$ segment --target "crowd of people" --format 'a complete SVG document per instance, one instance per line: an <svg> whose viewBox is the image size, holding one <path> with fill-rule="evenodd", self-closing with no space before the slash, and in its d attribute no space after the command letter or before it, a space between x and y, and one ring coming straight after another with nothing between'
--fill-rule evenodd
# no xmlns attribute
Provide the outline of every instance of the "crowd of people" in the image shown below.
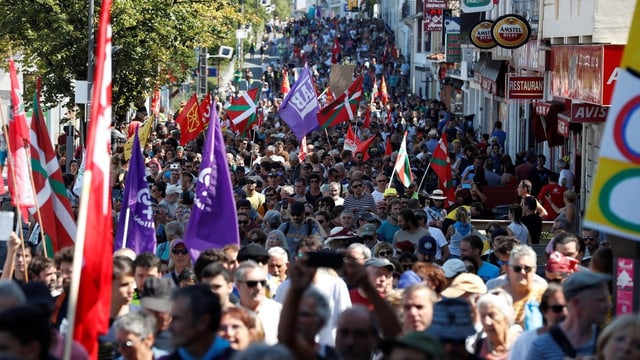
<svg viewBox="0 0 640 360"><path fill-rule="evenodd" d="M259 101L264 120L246 138L227 128L224 135L238 221L240 239L228 239L228 246L203 251L193 259L183 237L191 212L202 153L203 137L180 146L180 132L170 113L150 133L144 152L158 246L155 253L138 253L126 248L114 252L109 332L100 337L100 358L145 359L560 359L569 358L640 359L640 316L633 314L613 318L611 310L612 251L604 233L581 227L575 179L566 162L557 163L558 173L547 168L545 156L525 151L513 159L504 153L507 137L498 121L492 134L480 134L449 113L443 103L406 93L401 88L409 74L388 30L380 20L300 19L273 29L285 33L282 64L312 62L321 78L330 59L357 62L368 79L367 94L386 77L390 90L389 104L374 97L366 102L376 110L368 127L361 116L358 121L308 135L305 159L300 159L300 144L277 114L280 99L276 90ZM53 258L44 257L40 248L13 235L7 244L7 255L0 283L0 351L3 359L62 359L62 343L70 325L66 317L74 256L71 246L58 251ZM442 137L447 138L456 198L447 198L434 173L426 169ZM123 209L122 197L128 166L120 146L114 153L111 162L114 225ZM394 174L394 162L404 131L415 180L406 188ZM505 219L489 208L485 188L501 186L518 195L519 203L508 204ZM366 152L354 153L343 149L346 126L353 126L359 138L377 138ZM77 160L61 160L70 165L68 191L72 199ZM72 359L88 358L85 349L74 343ZM496 219L483 229L474 225L473 219ZM554 222L550 232L542 231L545 220ZM335 38L340 42L341 53L332 53ZM139 111L135 120L145 121L145 114Z"/></svg>

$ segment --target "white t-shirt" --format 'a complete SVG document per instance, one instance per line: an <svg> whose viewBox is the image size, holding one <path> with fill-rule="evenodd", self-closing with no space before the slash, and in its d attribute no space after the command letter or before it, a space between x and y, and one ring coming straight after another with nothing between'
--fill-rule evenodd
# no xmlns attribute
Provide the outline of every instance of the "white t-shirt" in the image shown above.
<svg viewBox="0 0 640 360"><path fill-rule="evenodd" d="M437 251L435 256L436 260L441 260L442 258L442 252L441 248L446 245L448 245L448 241L447 241L445 236L441 230L442 229L440 229L436 227L429 227L429 231L432 237L436 240L437 244Z"/></svg>

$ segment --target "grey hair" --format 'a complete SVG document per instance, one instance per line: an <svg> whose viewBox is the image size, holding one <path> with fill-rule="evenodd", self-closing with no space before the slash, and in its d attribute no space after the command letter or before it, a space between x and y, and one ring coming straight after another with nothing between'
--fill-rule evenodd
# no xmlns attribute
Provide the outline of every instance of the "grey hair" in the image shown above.
<svg viewBox="0 0 640 360"><path fill-rule="evenodd" d="M271 227L272 228L277 228L282 222L282 217L280 212L276 210L268 210L265 214L263 218L263 222L268 223Z"/></svg>
<svg viewBox="0 0 640 360"><path fill-rule="evenodd" d="M12 306L22 305L26 305L27 301L26 297L24 293L18 284L12 280L8 279L4 280L0 280L0 298L3 299L2 304L7 304L12 297L15 302ZM1 312L8 309L0 309Z"/></svg>
<svg viewBox="0 0 640 360"><path fill-rule="evenodd" d="M280 247L281 247L287 251L289 251L287 242L286 235L280 230L275 229L277 230L273 230L267 235L267 239L270 235L275 234L278 238L278 239L280 242Z"/></svg>
<svg viewBox="0 0 640 360"><path fill-rule="evenodd" d="M347 250L356 249L354 250L359 250L362 254L365 260L366 260L370 259L372 255L371 250L370 248L365 245L361 243L352 243L352 244L348 246Z"/></svg>
<svg viewBox="0 0 640 360"><path fill-rule="evenodd" d="M257 269L264 273L263 269L259 264L252 260L248 260L242 262L235 271L234 276L234 280L237 282L246 280L245 279L246 273L251 270Z"/></svg>
<svg viewBox="0 0 640 360"><path fill-rule="evenodd" d="M290 195L292 195L294 194L294 190L293 186L289 185L285 185L280 188L280 191L286 193Z"/></svg>
<svg viewBox="0 0 640 360"><path fill-rule="evenodd" d="M486 294L482 295L478 300L476 307L478 309L483 305L493 305L507 318L509 322L509 326L513 326L515 322L515 314L513 306L513 299L511 295L501 288L491 290Z"/></svg>
<svg viewBox="0 0 640 360"><path fill-rule="evenodd" d="M272 346L262 343L253 343L246 350L236 353L232 358L232 360L295 360L295 358L288 348L282 345L278 344Z"/></svg>
<svg viewBox="0 0 640 360"><path fill-rule="evenodd" d="M146 338L150 335L155 333L156 325L156 320L152 313L145 311L133 311L135 312L130 312L118 318L114 324L114 328L117 330L123 330L136 335L142 338Z"/></svg>
<svg viewBox="0 0 640 360"><path fill-rule="evenodd" d="M289 261L288 253L289 252L281 247L277 246L273 247L268 250L268 253L270 257L278 257L282 258L286 261Z"/></svg>
<svg viewBox="0 0 640 360"><path fill-rule="evenodd" d="M308 297L314 300L316 308L316 314L320 319L322 328L327 324L330 316L330 306L326 296L315 286L313 285L306 289L303 296Z"/></svg>
<svg viewBox="0 0 640 360"><path fill-rule="evenodd" d="M530 246L526 245L515 245L510 253L510 257L509 262L510 264L514 262L514 260L524 256L529 256L533 261L534 267L534 269L537 263L537 255L536 253Z"/></svg>
<svg viewBox="0 0 640 360"><path fill-rule="evenodd" d="M184 233L184 229L183 226L181 222L177 220L175 220L168 222L165 226L165 233L168 240L180 239L183 238Z"/></svg>

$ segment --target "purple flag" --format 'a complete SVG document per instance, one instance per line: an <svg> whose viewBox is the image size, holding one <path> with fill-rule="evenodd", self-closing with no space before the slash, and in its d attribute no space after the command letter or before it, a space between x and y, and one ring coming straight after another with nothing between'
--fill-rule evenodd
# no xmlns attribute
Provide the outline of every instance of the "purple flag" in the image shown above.
<svg viewBox="0 0 640 360"><path fill-rule="evenodd" d="M282 103L279 112L280 117L286 122L300 141L308 133L319 126L317 118L317 114L319 110L319 105L317 98L310 71L306 64L301 72L298 79L294 84Z"/></svg>
<svg viewBox="0 0 640 360"><path fill-rule="evenodd" d="M210 119L203 150L203 158L200 166L192 211L184 236L185 243L193 259L197 258L201 251L208 249L220 249L229 244L239 245L239 234L236 210L226 154L226 149L215 104L211 104Z"/></svg>
<svg viewBox="0 0 640 360"><path fill-rule="evenodd" d="M156 236L152 205L148 184L145 175L145 167L138 137L138 132L136 131L132 148L132 153L129 166L129 170L126 177L125 187L121 210L119 218L114 247L114 251L126 247L132 249L138 254L145 252L155 253L156 243Z"/></svg>

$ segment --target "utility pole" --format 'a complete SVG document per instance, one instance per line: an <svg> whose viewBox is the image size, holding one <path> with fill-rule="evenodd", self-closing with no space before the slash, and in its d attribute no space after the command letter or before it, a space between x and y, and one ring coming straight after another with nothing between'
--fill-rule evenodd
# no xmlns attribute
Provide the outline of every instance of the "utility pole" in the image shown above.
<svg viewBox="0 0 640 360"><path fill-rule="evenodd" d="M84 122L81 118L80 121L80 142L81 146L85 147L86 131L86 123L90 120L92 91L94 72L94 26L93 22L94 18L94 0L89 0L88 5L88 57L87 64L88 68L87 77L87 100L85 106ZM73 144L69 144L69 147L73 147Z"/></svg>

